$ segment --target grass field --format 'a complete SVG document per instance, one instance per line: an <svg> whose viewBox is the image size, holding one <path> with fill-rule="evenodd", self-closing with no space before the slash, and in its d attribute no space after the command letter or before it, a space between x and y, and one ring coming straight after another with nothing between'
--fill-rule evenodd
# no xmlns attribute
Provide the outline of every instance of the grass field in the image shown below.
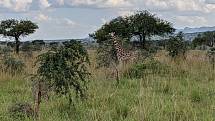
<svg viewBox="0 0 215 121"><path fill-rule="evenodd" d="M95 69L95 58L90 54L92 64L89 71L92 73L88 88L88 99L85 101L81 101L77 99L74 99L75 107L68 107L68 103L66 97L51 96L49 100L42 102L40 113L40 121L211 121L215 120L215 86L214 71L205 56L205 53L200 51L193 51L189 52L186 60L172 60L162 51L157 54L154 58L169 68L162 67L155 68L159 70L165 69L168 72L164 74L154 73L147 73L140 79L136 79L120 78L120 85L116 85L116 81L112 78L108 79L104 77L110 73L107 69ZM11 117L8 108L13 104L17 102L27 102L33 104L33 100L31 90L31 81L27 80L26 74L13 76L13 77L9 74L1 72L0 75L0 121L10 121L19 120L21 119ZM30 60L27 60L28 65L25 70L32 73L31 66L33 63L34 59ZM22 120L30 121L33 119L26 118Z"/></svg>

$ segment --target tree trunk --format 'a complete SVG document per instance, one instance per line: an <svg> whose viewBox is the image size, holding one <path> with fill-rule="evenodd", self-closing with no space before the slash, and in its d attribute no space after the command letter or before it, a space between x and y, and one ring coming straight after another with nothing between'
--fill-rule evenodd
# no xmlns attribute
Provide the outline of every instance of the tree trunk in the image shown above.
<svg viewBox="0 0 215 121"><path fill-rule="evenodd" d="M214 37L212 40L212 47L214 47Z"/></svg>
<svg viewBox="0 0 215 121"><path fill-rule="evenodd" d="M20 47L19 37L15 37L15 42L16 46L15 44L15 50L16 54L19 54L19 45Z"/></svg>
<svg viewBox="0 0 215 121"><path fill-rule="evenodd" d="M41 84L42 83L38 82L39 84L38 85L38 89L36 93L35 104L34 111L35 115L34 113L35 117L35 119L38 119L39 117L39 109L41 101L41 97L42 99L41 94Z"/></svg>
<svg viewBox="0 0 215 121"><path fill-rule="evenodd" d="M146 40L145 35L141 35L140 33L139 37L141 44L142 49L145 49L145 42Z"/></svg>

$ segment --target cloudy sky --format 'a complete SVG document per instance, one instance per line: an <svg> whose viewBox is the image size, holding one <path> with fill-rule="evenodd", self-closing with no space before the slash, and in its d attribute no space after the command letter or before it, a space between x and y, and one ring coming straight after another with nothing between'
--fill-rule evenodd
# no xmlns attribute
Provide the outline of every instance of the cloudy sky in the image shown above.
<svg viewBox="0 0 215 121"><path fill-rule="evenodd" d="M210 26L215 26L215 0L0 0L0 20L12 18L21 19L29 19L37 23L40 28L37 32L26 39L53 39L76 38L84 38L88 36L88 34L93 32L97 29L104 23L118 16L130 14L138 10L148 10L155 14L159 17L168 21L172 22L175 28L193 27Z"/></svg>

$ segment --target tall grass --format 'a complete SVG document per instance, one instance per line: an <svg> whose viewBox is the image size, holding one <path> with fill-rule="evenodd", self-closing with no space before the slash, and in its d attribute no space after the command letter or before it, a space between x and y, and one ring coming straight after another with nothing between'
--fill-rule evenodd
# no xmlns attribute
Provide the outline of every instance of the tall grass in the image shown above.
<svg viewBox="0 0 215 121"><path fill-rule="evenodd" d="M214 114L215 110L215 86L214 71L207 59L204 52L198 51L193 51L189 52L186 60L181 59L172 61L172 59L166 56L167 54L163 51L159 52L155 57L161 64L169 66L168 70L162 66L155 69L168 71L168 73L164 75L157 73L151 73L145 74L142 78L136 79L121 78L120 83L116 86L116 81L112 75L114 71L110 69L96 69L95 52L90 50L91 65L89 68L92 75L88 87L88 99L85 101L81 101L74 97L74 107L68 107L68 103L66 97L60 97L56 95L52 95L48 101L43 101L41 105L40 118L41 121L210 121L215 120ZM26 79L26 74L15 75L13 77L5 72L0 72L0 120L5 121L12 121L17 120L10 116L8 109L14 102L28 102L33 104L33 100L31 92L31 82ZM32 68L36 56L28 59L21 58L25 60L26 66L25 70L28 74L34 72L36 68ZM125 70L120 69L122 74ZM26 117L26 121L31 120Z"/></svg>

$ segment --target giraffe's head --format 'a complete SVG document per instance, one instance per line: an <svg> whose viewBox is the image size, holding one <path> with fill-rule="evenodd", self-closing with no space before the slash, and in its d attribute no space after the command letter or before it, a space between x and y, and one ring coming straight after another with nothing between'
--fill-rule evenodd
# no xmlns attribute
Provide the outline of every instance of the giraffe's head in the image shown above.
<svg viewBox="0 0 215 121"><path fill-rule="evenodd" d="M115 35L115 32L111 32L110 35L112 37L116 36Z"/></svg>
<svg viewBox="0 0 215 121"><path fill-rule="evenodd" d="M111 39L116 46L118 43L116 35L115 37L115 32L111 32L110 35L112 39Z"/></svg>

